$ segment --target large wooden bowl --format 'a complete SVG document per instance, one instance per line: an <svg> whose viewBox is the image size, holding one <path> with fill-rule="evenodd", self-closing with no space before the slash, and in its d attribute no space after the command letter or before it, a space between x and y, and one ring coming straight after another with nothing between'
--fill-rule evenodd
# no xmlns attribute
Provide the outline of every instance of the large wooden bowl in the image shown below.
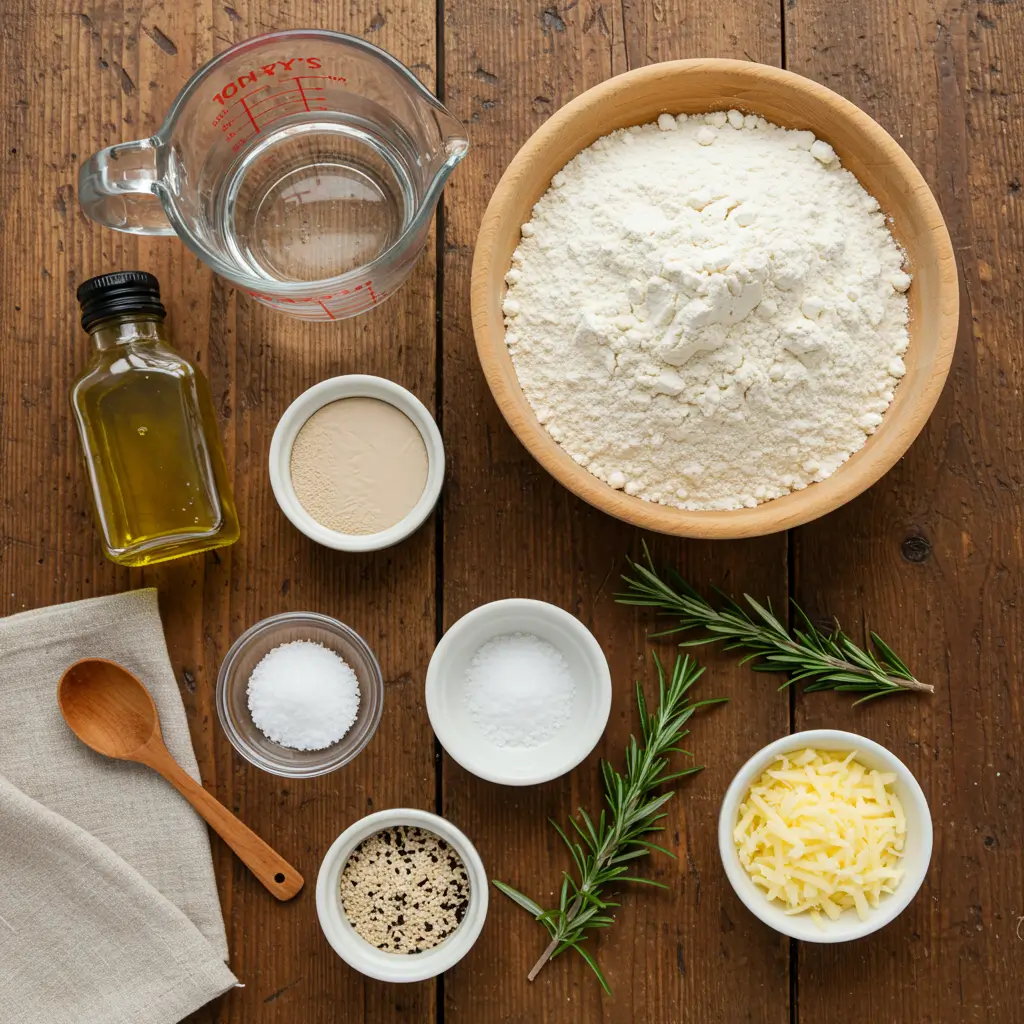
<svg viewBox="0 0 1024 1024"><path fill-rule="evenodd" d="M651 65L611 79L591 89L564 106L527 141L502 176L485 213L477 241L472 274L471 303L477 349L489 386L506 420L527 449L557 479L585 501L629 523L663 533L702 538L733 538L763 535L805 523L831 511L871 486L897 462L920 432L935 405L949 370L957 331L959 296L954 254L940 210L922 176L898 144L868 115L834 92L800 76L773 67L731 60L693 59ZM828 479L759 506L731 511L687 511L651 503L613 489L573 461L540 425L520 386L505 341L501 307L505 290L504 276L520 238L520 228L557 171L590 143L615 129L654 121L661 112L694 113L731 108L758 114L779 125L810 130L829 143L891 219L892 232L906 250L914 280L908 294L910 309L910 344L905 360L908 369L876 434Z"/></svg>

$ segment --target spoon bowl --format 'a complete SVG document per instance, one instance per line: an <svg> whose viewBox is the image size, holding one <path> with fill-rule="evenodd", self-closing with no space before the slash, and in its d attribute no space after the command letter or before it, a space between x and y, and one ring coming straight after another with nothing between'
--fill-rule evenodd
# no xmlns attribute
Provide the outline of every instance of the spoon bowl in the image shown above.
<svg viewBox="0 0 1024 1024"><path fill-rule="evenodd" d="M155 738L161 738L158 714L152 697L141 681L119 664L103 659L94 659L78 661L65 671L58 686L58 702L65 721L80 740L96 752L116 759L139 760L138 754Z"/></svg>
<svg viewBox="0 0 1024 1024"><path fill-rule="evenodd" d="M304 883L300 873L218 801L178 764L163 742L157 709L150 693L143 683L123 666L105 659L92 658L78 661L67 669L58 684L57 695L60 711L69 727L82 742L101 755L145 764L163 776L192 806L232 849L262 884L279 900L289 900L300 891Z"/></svg>

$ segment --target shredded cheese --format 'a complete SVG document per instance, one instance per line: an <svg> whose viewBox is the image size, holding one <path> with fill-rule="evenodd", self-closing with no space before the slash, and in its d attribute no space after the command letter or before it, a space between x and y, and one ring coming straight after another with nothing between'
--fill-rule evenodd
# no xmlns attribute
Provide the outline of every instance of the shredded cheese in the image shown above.
<svg viewBox="0 0 1024 1024"><path fill-rule="evenodd" d="M784 902L786 914L808 913L820 927L823 914L833 921L846 909L853 909L864 920L883 895L893 893L903 875L900 866L906 835L906 821L900 802L891 789L896 775L867 768L855 759L856 751L846 753L808 749L784 755L769 765L740 806L733 836L741 862L755 884L764 889L768 899Z"/></svg>

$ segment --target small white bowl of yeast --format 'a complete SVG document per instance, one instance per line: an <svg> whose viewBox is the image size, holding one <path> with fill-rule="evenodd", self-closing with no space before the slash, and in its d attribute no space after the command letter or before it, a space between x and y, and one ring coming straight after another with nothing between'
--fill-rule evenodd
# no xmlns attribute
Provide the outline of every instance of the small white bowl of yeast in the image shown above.
<svg viewBox="0 0 1024 1024"><path fill-rule="evenodd" d="M420 528L436 504L444 479L445 455L441 434L430 412L410 391L385 378L354 374L325 379L299 395L286 410L273 433L269 456L270 479L276 502L295 527L312 540L328 548L350 552L372 552L397 544Z"/></svg>
<svg viewBox="0 0 1024 1024"><path fill-rule="evenodd" d="M812 730L784 736L757 752L738 772L724 796L719 819L719 848L726 875L739 898L756 917L780 933L806 942L833 943L860 938L880 929L898 916L918 892L929 866L933 840L932 820L924 793L909 769L888 749L858 734L833 730Z"/></svg>

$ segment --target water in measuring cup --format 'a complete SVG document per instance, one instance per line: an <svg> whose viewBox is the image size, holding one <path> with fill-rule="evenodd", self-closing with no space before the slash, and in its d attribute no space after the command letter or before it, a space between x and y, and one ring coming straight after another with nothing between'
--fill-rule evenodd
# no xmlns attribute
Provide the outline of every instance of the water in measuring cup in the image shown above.
<svg viewBox="0 0 1024 1024"><path fill-rule="evenodd" d="M387 250L400 236L414 213L415 193L403 155L360 126L337 118L283 127L261 133L256 144L242 152L214 200L214 216L230 252L243 269L274 281L317 281L338 276L365 265Z"/></svg>

